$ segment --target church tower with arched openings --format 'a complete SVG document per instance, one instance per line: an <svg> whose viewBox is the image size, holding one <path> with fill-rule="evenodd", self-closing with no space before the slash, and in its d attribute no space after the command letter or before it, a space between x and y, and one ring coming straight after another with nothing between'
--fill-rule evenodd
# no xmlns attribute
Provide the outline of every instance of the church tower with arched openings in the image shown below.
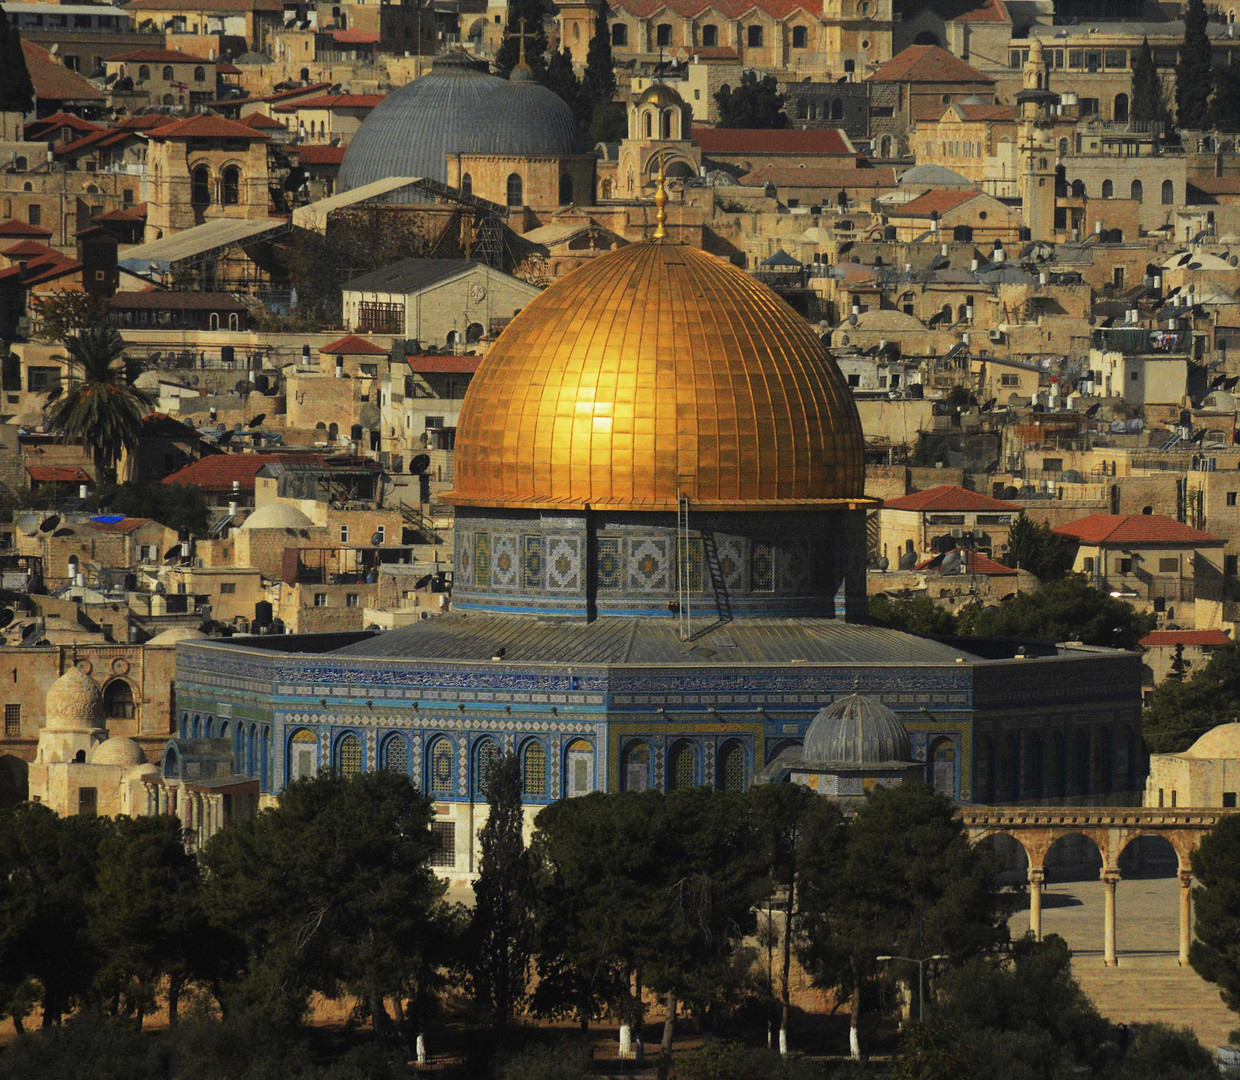
<svg viewBox="0 0 1240 1080"><path fill-rule="evenodd" d="M623 199L648 197L653 191L661 159L667 179L682 181L698 174L701 164L700 149L692 143L693 109L669 84L656 81L631 99L628 108L628 132L619 149L615 196Z"/></svg>
<svg viewBox="0 0 1240 1080"><path fill-rule="evenodd" d="M1060 98L1049 90L1049 68L1041 39L1033 38L1023 74L1023 86L1016 96L1019 131L1020 190L1024 220L1033 241L1053 241L1055 237L1056 193L1056 150L1053 130L1055 119L1053 107Z"/></svg>

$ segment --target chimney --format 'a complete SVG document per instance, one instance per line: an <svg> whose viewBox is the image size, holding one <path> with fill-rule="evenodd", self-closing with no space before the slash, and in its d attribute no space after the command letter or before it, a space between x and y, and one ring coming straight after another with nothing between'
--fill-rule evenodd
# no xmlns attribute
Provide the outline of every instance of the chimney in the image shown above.
<svg viewBox="0 0 1240 1080"><path fill-rule="evenodd" d="M1039 272L1039 285L1045 287L1048 283L1048 274L1044 271Z"/></svg>
<svg viewBox="0 0 1240 1080"><path fill-rule="evenodd" d="M971 262L970 270L975 273L979 270L979 262L977 258L973 258Z"/></svg>
<svg viewBox="0 0 1240 1080"><path fill-rule="evenodd" d="M87 498L88 488L87 483L81 483L79 486L79 498L83 499Z"/></svg>
<svg viewBox="0 0 1240 1080"><path fill-rule="evenodd" d="M235 501L230 501L228 505L228 513L230 518L236 518L238 511L238 503Z"/></svg>

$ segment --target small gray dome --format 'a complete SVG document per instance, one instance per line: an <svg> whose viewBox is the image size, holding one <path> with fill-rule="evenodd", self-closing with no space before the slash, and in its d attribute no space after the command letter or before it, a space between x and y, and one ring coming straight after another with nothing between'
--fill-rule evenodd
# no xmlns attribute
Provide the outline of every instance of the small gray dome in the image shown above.
<svg viewBox="0 0 1240 1080"><path fill-rule="evenodd" d="M959 173L938 164L922 164L910 168L901 175L897 182L899 186L918 185L926 185L934 187L977 187L977 185Z"/></svg>
<svg viewBox="0 0 1240 1080"><path fill-rule="evenodd" d="M435 58L431 72L390 93L368 116L350 142L339 171L337 189L342 192L390 177L415 177L447 182L447 153L470 153L528 156L565 156L585 153L584 137L570 107L554 92L534 82L509 81L490 75L484 66L462 53Z"/></svg>
<svg viewBox="0 0 1240 1080"><path fill-rule="evenodd" d="M853 767L911 761L911 745L907 730L893 711L873 698L855 692L821 710L809 727L804 742L802 761L813 764L839 764Z"/></svg>

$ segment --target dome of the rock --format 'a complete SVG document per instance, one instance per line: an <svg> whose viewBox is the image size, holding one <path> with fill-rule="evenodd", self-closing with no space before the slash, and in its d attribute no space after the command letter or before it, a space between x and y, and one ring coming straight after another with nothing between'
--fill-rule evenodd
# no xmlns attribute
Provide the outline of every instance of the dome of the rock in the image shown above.
<svg viewBox="0 0 1240 1080"><path fill-rule="evenodd" d="M447 183L446 155L452 153L530 156L564 156L585 153L584 137L570 107L554 92L536 83L504 80L488 74L486 66L464 54L439 57L433 63L431 72L391 92L368 116L350 142L339 172L337 190L345 191L390 177L425 178Z"/></svg>
<svg viewBox="0 0 1240 1080"><path fill-rule="evenodd" d="M728 262L688 245L643 242L618 249L563 278L524 308L481 363L462 408L456 439L456 489L449 498L458 505L520 508L670 510L682 493L697 509L725 511L825 507L863 498L863 441L856 405L838 368L810 325L773 292Z"/></svg>

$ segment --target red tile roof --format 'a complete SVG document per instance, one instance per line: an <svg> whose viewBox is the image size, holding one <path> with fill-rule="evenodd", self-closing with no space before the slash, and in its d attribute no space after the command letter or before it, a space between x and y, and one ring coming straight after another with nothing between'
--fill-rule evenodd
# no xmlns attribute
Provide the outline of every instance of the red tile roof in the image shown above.
<svg viewBox="0 0 1240 1080"><path fill-rule="evenodd" d="M67 157L95 146L102 147L114 145L127 139L136 139L140 137L140 132L131 128L113 128L90 132L79 138L64 144L55 150L56 157Z"/></svg>
<svg viewBox="0 0 1240 1080"><path fill-rule="evenodd" d="M275 106L273 111L284 112L293 112L305 108L339 108L372 109L385 99L385 94L350 94L342 93L325 95L302 99Z"/></svg>
<svg viewBox="0 0 1240 1080"><path fill-rule="evenodd" d="M36 99L41 102L67 101L74 102L105 102L105 95L79 74L70 70L57 60L46 50L23 38L21 44L28 71L34 87Z"/></svg>
<svg viewBox="0 0 1240 1080"><path fill-rule="evenodd" d="M870 81L883 82L926 83L976 83L993 86L996 81L937 45L912 45L903 50L868 77Z"/></svg>
<svg viewBox="0 0 1240 1080"><path fill-rule="evenodd" d="M14 219L9 219L0 223L0 237L20 237L27 238L37 237L50 238L52 234L50 230L42 227L33 225Z"/></svg>
<svg viewBox="0 0 1240 1080"><path fill-rule="evenodd" d="M27 239L4 249L0 253L12 260L19 257L44 256L54 256L59 254L56 250L38 241Z"/></svg>
<svg viewBox="0 0 1240 1080"><path fill-rule="evenodd" d="M242 75L241 69L232 63L225 61L217 64L217 74L224 75Z"/></svg>
<svg viewBox="0 0 1240 1080"><path fill-rule="evenodd" d="M261 102L272 102L285 100L305 95L310 95L329 88L332 84L328 82L320 82L277 92L251 100Z"/></svg>
<svg viewBox="0 0 1240 1080"><path fill-rule="evenodd" d="M1018 571L998 562L982 553L969 550L961 551L964 570L960 570L959 566L946 572L991 576L1018 576ZM920 571L941 569L944 555L940 554L917 565L915 569Z"/></svg>
<svg viewBox="0 0 1240 1080"><path fill-rule="evenodd" d="M147 216L147 203L143 202L131 206L106 212L95 217L95 222L144 222Z"/></svg>
<svg viewBox="0 0 1240 1080"><path fill-rule="evenodd" d="M25 469L33 481L41 483L92 483L91 477L83 468L73 466L37 465L30 465Z"/></svg>
<svg viewBox="0 0 1240 1080"><path fill-rule="evenodd" d="M799 155L852 156L854 152L850 147L843 132L837 129L784 130L706 128L694 126L691 137L704 154L739 154L762 155L780 154Z"/></svg>
<svg viewBox="0 0 1240 1080"><path fill-rule="evenodd" d="M257 130L287 130L285 124L260 112L254 112L242 117L238 122L247 127Z"/></svg>
<svg viewBox="0 0 1240 1080"><path fill-rule="evenodd" d="M1150 632L1140 639L1137 644L1144 648L1172 647L1177 645L1190 646L1214 646L1231 644L1232 640L1223 630L1165 630Z"/></svg>
<svg viewBox="0 0 1240 1080"><path fill-rule="evenodd" d="M1162 515L1122 515L1094 514L1054 528L1055 532L1089 545L1106 546L1177 546L1224 545L1223 540Z"/></svg>
<svg viewBox="0 0 1240 1080"><path fill-rule="evenodd" d="M771 0L705 0L608 0L614 10L620 10L641 19L664 8L687 19L709 10L729 19L737 19L755 9L777 20L782 19L798 11L806 11L819 18L822 14L822 0Z"/></svg>
<svg viewBox="0 0 1240 1080"><path fill-rule="evenodd" d="M354 44L377 45L381 39L377 35L353 29L335 30L330 32L332 39L339 44Z"/></svg>
<svg viewBox="0 0 1240 1080"><path fill-rule="evenodd" d="M67 127L80 133L100 130L104 130L104 126L90 122L72 114L63 112L58 112L50 116L29 122L25 126L25 134L28 139L33 139L40 135L49 133L59 127Z"/></svg>
<svg viewBox="0 0 1240 1080"><path fill-rule="evenodd" d="M888 211L889 216L898 217L927 217L936 212L941 215L962 205L980 195L981 191L963 190L931 190L900 206L893 206Z"/></svg>
<svg viewBox="0 0 1240 1080"><path fill-rule="evenodd" d="M343 161L347 148L343 146L324 145L297 146L296 151L299 163L305 165L340 165Z"/></svg>
<svg viewBox="0 0 1240 1080"><path fill-rule="evenodd" d="M210 64L214 65L215 61L193 56L180 51L156 48L140 48L109 56L105 58L105 62L141 62L164 63L182 63L204 65Z"/></svg>
<svg viewBox="0 0 1240 1080"><path fill-rule="evenodd" d="M923 512L1018 512L1021 508L1015 504L997 499L953 485L940 485L927 490L887 500L883 504L883 509L908 510Z"/></svg>
<svg viewBox="0 0 1240 1080"><path fill-rule="evenodd" d="M324 346L319 349L319 353L338 355L368 355L385 356L390 355L388 351L357 335L348 335L343 338Z"/></svg>
<svg viewBox="0 0 1240 1080"><path fill-rule="evenodd" d="M127 535L134 532L153 521L153 519L144 517L125 517L118 521L105 521L91 520L91 526L98 531L119 533Z"/></svg>
<svg viewBox="0 0 1240 1080"><path fill-rule="evenodd" d="M254 492L256 475L264 466L285 460L289 455L254 453L226 453L207 456L166 477L162 484L196 487L213 494L225 494L231 492L233 480L239 480L242 492ZM320 455L296 454L293 460L322 464L324 458Z"/></svg>
<svg viewBox="0 0 1240 1080"><path fill-rule="evenodd" d="M79 271L82 265L79 261L58 253L27 264L26 275L23 279L23 285L36 285Z"/></svg>
<svg viewBox="0 0 1240 1080"><path fill-rule="evenodd" d="M432 356L418 355L407 355L406 360L412 370L419 373L476 373L482 358L477 356L436 355Z"/></svg>
<svg viewBox="0 0 1240 1080"><path fill-rule="evenodd" d="M153 139L208 138L226 138L256 140L267 140L269 136L243 124L210 114L201 114L153 128L148 134Z"/></svg>
<svg viewBox="0 0 1240 1080"><path fill-rule="evenodd" d="M954 16L949 20L956 22L986 22L997 23L1010 22L1010 16L1002 0L981 0L981 2Z"/></svg>

